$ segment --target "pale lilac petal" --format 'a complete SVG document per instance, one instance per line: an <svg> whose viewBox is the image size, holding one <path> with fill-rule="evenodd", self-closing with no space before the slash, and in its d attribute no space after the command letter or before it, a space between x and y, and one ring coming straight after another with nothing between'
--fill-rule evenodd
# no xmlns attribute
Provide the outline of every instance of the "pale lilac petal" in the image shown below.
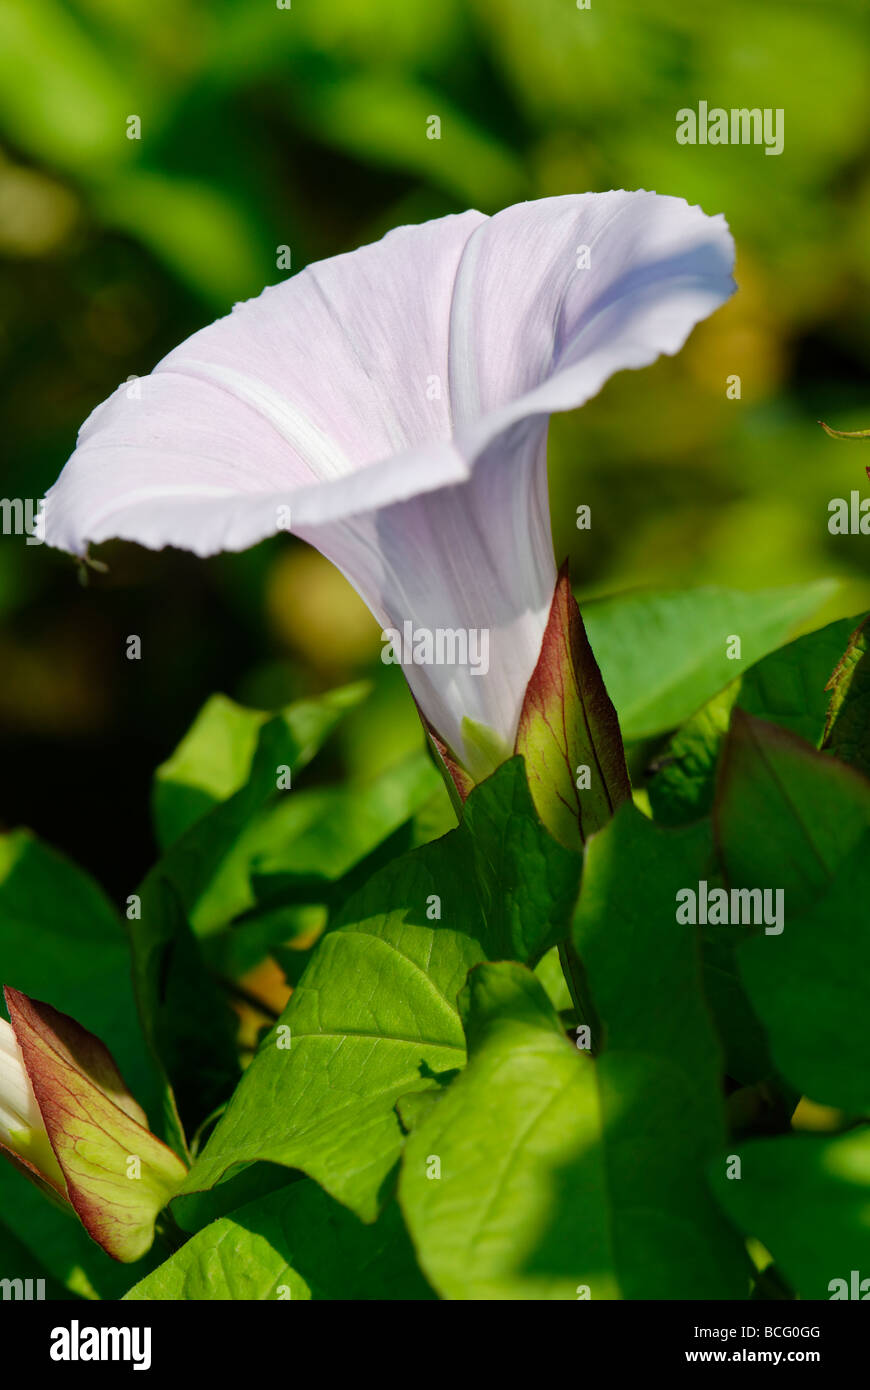
<svg viewBox="0 0 870 1390"><path fill-rule="evenodd" d="M8 1144L14 1134L22 1130L41 1129L43 1125L41 1114L26 1071L22 1054L10 1024L0 1017L0 1142Z"/></svg>
<svg viewBox="0 0 870 1390"><path fill-rule="evenodd" d="M448 325L456 268L469 235L485 219L470 212L413 227L398 228L374 245L313 265L182 342L141 383L123 384L85 423L74 455L47 497L45 536L48 543L81 554L89 543L120 536L154 547L173 543L203 553L244 547L276 531L276 507L293 503L301 522L416 493L422 475L433 488L467 476L467 464L452 448L448 390ZM379 460L384 461L375 483L345 484L357 471ZM417 467L404 470L401 458L411 453Z"/></svg>
<svg viewBox="0 0 870 1390"><path fill-rule="evenodd" d="M595 393L612 373L679 349L693 325L731 294L733 246L725 224L678 199L647 193L607 193L550 199L515 206L489 220L476 213L397 230L372 246L313 266L188 339L139 384L141 399L125 384L85 423L76 452L48 498L46 541L81 554L90 542L118 536L153 546L176 544L202 553L244 547L275 531L277 509L290 507L294 524L308 528L468 479L476 458L510 425L530 415L574 408ZM577 270L577 247L591 246L592 269Z"/></svg>
<svg viewBox="0 0 870 1390"><path fill-rule="evenodd" d="M648 192L616 192L546 199L510 207L480 226L468 240L457 277L451 319L451 400L457 444L466 455L473 455L508 425L529 415L577 408L597 393L615 371L649 365L660 355L679 351L693 327L733 293L734 244L723 216L710 217L681 199ZM590 268L581 268L581 249L589 248Z"/></svg>

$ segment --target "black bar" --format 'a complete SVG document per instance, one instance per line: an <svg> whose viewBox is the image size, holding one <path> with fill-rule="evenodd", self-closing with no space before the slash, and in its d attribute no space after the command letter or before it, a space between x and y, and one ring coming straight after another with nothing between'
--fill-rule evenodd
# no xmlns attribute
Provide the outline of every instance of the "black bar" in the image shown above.
<svg viewBox="0 0 870 1390"><path fill-rule="evenodd" d="M312 1380L311 1347L298 1339L322 1328L329 1336L321 1344L322 1374L333 1381L339 1348L359 1370L361 1361L370 1367L377 1361L379 1336L390 1362L395 1357L397 1328L411 1341L437 1329L442 1335L453 1327L466 1339L473 1331L496 1357L501 1346L510 1356L521 1342L533 1356L545 1353L551 1376L564 1356L579 1376L588 1368L606 1366L614 1372L670 1373L680 1366L703 1377L711 1367L765 1366L772 1370L802 1366L829 1375L863 1364L870 1320L862 1302L804 1302L772 1303L578 1302L560 1313L553 1305L524 1306L516 1314L490 1303L484 1313L446 1311L428 1320L410 1308L398 1316L386 1306L382 1330L372 1305L365 1305L363 1342L337 1312L307 1301L223 1304L219 1310L210 1303L79 1302L0 1302L0 1343L6 1356L14 1345L26 1347L26 1366L61 1377L135 1374L134 1359L141 1363L140 1375L159 1375L176 1368L195 1370L198 1376L215 1372L224 1384L234 1372L244 1376L246 1385L281 1367L292 1378L295 1356L304 1354L307 1379ZM77 1349L79 1360L53 1359L52 1348L72 1354ZM107 1360L83 1359L92 1348L107 1352ZM458 1345L443 1342L444 1356L451 1359ZM107 1338L102 1346L101 1329L126 1329ZM545 1343L535 1341L540 1330L549 1334ZM110 1359L115 1348L128 1359ZM508 1313L507 1336L499 1336Z"/></svg>

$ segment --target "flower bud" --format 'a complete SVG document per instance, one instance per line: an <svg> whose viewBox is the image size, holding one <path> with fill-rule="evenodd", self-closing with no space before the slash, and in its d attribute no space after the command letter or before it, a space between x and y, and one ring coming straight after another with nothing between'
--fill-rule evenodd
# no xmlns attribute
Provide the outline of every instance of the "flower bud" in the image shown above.
<svg viewBox="0 0 870 1390"><path fill-rule="evenodd" d="M48 1183L63 1200L67 1201L65 1183L50 1142L24 1063L23 1057L10 1024L0 1018L0 1149L5 1150L19 1168L41 1185Z"/></svg>
<svg viewBox="0 0 870 1390"><path fill-rule="evenodd" d="M119 1262L138 1260L152 1245L156 1218L183 1181L187 1168L178 1156L149 1131L145 1114L128 1091L108 1050L99 1040L66 1015L7 986L4 992L11 1023L0 1022L0 1148L39 1188L75 1212L92 1238Z"/></svg>

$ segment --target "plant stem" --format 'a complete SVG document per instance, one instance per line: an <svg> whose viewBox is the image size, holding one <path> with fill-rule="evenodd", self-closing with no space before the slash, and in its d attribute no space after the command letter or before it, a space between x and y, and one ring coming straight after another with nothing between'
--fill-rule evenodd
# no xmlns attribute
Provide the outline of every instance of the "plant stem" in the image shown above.
<svg viewBox="0 0 870 1390"><path fill-rule="evenodd" d="M591 1056L598 1055L602 1041L602 1025L592 1000L585 969L572 941L564 940L559 945L559 956L563 971L580 1023L589 1026L591 1037Z"/></svg>
<svg viewBox="0 0 870 1390"><path fill-rule="evenodd" d="M160 1213L155 1224L155 1235L161 1241L172 1255L183 1246L189 1238L189 1234L181 1230L168 1207Z"/></svg>

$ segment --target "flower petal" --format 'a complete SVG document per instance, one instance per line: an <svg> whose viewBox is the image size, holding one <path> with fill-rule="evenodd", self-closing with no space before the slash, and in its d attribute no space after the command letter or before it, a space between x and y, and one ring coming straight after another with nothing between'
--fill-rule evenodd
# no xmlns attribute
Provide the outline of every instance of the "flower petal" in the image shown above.
<svg viewBox="0 0 870 1390"><path fill-rule="evenodd" d="M90 543L121 536L154 548L173 543L201 553L243 548L279 529L278 508L290 506L300 521L356 510L417 491L421 475L430 488L468 474L450 443L447 331L454 280L461 251L483 215L472 212L394 231L375 244L311 266L199 332L171 352L147 378L123 385L85 421L75 453L46 499L46 542L80 554ZM379 460L387 461L375 486L354 474ZM410 475L399 460L416 453L418 468Z"/></svg>
<svg viewBox="0 0 870 1390"><path fill-rule="evenodd" d="M661 354L678 352L693 327L733 293L734 244L723 216L710 217L680 198L645 192L614 191L545 199L508 208L481 225L467 242L457 277L451 319L451 400L456 438L464 454L473 453L508 425L529 415L577 408L594 395L616 371L649 365Z"/></svg>
<svg viewBox="0 0 870 1390"><path fill-rule="evenodd" d="M0 1136L4 1128L11 1129L18 1127L31 1127L42 1124L39 1109L28 1080L21 1052L10 1024L0 1017Z"/></svg>
<svg viewBox="0 0 870 1390"><path fill-rule="evenodd" d="M148 378L121 386L85 423L74 455L48 496L45 532L47 543L81 554L89 543L122 536L156 548L171 543L203 554L248 546L284 525L281 509L290 509L292 529L324 524L466 480L475 462L509 426L529 416L573 408L595 394L612 373L677 351L693 326L732 293L733 244L722 216L710 218L681 199L648 193L613 192L547 199L511 207L489 219L475 212L393 231L374 245L313 265L194 335L165 358ZM577 249L590 246L590 269L578 269Z"/></svg>

